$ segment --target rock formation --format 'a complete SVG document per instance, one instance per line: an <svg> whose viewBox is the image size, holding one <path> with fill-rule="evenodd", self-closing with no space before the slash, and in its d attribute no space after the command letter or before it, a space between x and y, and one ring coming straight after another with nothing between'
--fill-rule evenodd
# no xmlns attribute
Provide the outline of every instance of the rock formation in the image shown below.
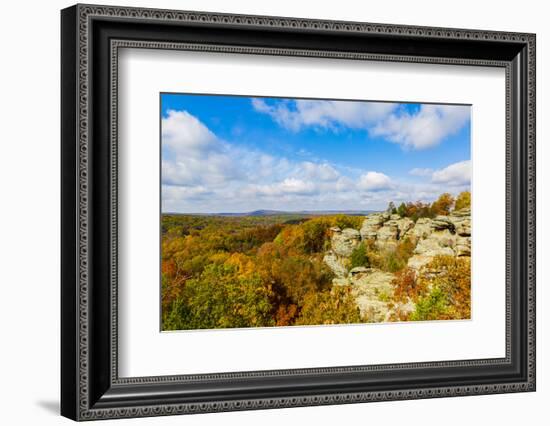
<svg viewBox="0 0 550 426"><path fill-rule="evenodd" d="M384 321L389 310L387 301L391 296L393 292L392 282L394 278L393 274L370 268L365 268L359 271L355 268L350 271L350 283L352 287L352 294L354 295L362 316L369 321L376 322Z"/></svg>
<svg viewBox="0 0 550 426"><path fill-rule="evenodd" d="M414 270L418 271L432 260L436 255L465 256L471 256L471 230L470 209L463 209L458 211L454 211L448 216L437 216L433 219L422 218L418 220L416 226L410 231L417 239L414 255L409 259L408 266ZM415 231L419 225L421 229Z"/></svg>
<svg viewBox="0 0 550 426"><path fill-rule="evenodd" d="M337 277L333 281L333 285L350 286L362 315L368 321L378 322L388 320L391 314L414 311L415 306L410 302L390 307L388 300L393 293L394 274L373 268L357 267L349 270L350 258L354 249L363 241L371 241L380 252L394 250L400 240L409 239L415 246L413 256L409 258L407 266L419 274L437 255L458 256L471 256L471 229L470 208L452 212L447 216L437 216L433 218L420 218L415 222L408 218L388 213L376 213L366 216L360 230L331 228L331 249L324 255L324 261Z"/></svg>
<svg viewBox="0 0 550 426"><path fill-rule="evenodd" d="M325 255L323 259L324 261L334 273L337 278L343 278L347 276L348 272L347 266L349 262L347 262L354 249L361 243L361 237L359 231L349 228L342 230L337 227L330 228L331 234L331 248Z"/></svg>

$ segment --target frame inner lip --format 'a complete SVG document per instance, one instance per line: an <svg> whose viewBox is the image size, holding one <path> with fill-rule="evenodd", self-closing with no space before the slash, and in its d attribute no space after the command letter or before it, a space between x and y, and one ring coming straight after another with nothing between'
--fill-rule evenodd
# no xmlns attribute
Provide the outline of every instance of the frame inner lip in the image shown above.
<svg viewBox="0 0 550 426"><path fill-rule="evenodd" d="M331 366L315 368L302 368L278 370L252 371L246 371L226 373L215 373L193 374L123 378L118 377L118 372L114 373L111 379L114 384L121 385L165 383L169 384L176 381L226 380L264 378L268 378L274 375L294 377L306 374L321 375L325 374L334 375L350 373L365 373L376 372L381 370L390 371L397 369L403 370L421 368L458 368L466 366L476 367L490 365L511 366L511 356L510 343L511 339L509 315L506 315L506 355L502 358L491 358L418 362L348 366ZM260 47L216 45L210 51L211 45L207 46L195 43L154 42L143 40L133 40L113 38L110 42L110 58L112 69L118 70L118 53L120 48L157 49L209 52L219 52L234 53L240 51L245 53L264 52L270 48ZM481 59L472 59L466 61L469 65L494 66L505 68L507 81L511 71L510 64L505 61L489 61ZM418 58L414 56L390 55L389 62L418 62ZM276 48L277 55L300 56L301 50ZM446 64L465 65L465 60L460 59L450 60L445 58L442 63ZM111 96L111 108L115 113L118 109L118 99L115 91L115 96ZM357 57L365 61L380 56L367 53L361 53ZM116 141L115 137L112 147L112 161L116 164L117 158ZM117 223L116 201L112 206L112 223ZM111 122L112 134L116 135L117 122ZM338 60L342 52L325 52L329 55L334 54ZM116 327L116 315L113 315L113 327ZM112 312L117 312L117 307L112 305ZM118 356L114 353L115 361L118 366ZM119 191L115 187L115 201ZM116 74L110 78L117 82ZM509 297L507 296L507 308L508 312ZM439 62L427 62L430 64ZM431 61L437 58L430 58Z"/></svg>

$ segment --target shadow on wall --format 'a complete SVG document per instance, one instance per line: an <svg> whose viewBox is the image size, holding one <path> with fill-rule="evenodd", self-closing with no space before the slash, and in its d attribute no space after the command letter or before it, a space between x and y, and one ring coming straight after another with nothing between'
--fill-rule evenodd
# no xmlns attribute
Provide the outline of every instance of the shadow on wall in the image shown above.
<svg viewBox="0 0 550 426"><path fill-rule="evenodd" d="M58 415L60 414L60 408L59 401L55 400L51 400L47 401L37 401L36 404L38 406L51 414Z"/></svg>

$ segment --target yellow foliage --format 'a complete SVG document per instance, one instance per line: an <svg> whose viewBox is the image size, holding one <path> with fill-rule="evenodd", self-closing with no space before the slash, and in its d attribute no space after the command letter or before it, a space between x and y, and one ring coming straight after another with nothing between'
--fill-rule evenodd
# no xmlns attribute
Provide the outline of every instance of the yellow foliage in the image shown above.
<svg viewBox="0 0 550 426"><path fill-rule="evenodd" d="M456 199L455 204L455 210L459 210L465 208L471 208L471 195L470 191L464 191L459 194Z"/></svg>

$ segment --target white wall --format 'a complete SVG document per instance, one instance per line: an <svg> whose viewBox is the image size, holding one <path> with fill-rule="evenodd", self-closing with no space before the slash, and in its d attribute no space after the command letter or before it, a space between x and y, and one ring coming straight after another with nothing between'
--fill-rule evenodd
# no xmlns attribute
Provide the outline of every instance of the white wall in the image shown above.
<svg viewBox="0 0 550 426"><path fill-rule="evenodd" d="M0 186L1 190L0 227L0 320L3 338L0 345L0 416L3 424L67 424L68 420L58 416L59 372L59 15L59 9L71 5L68 1L54 0L46 1L13 1L2 4L0 86ZM240 425L313 423L319 425L358 423L421 425L467 425L489 420L492 424L509 425L526 423L543 424L548 415L550 396L550 376L548 343L550 338L549 292L547 288L550 272L548 268L550 231L544 217L550 208L550 172L547 164L550 159L549 139L550 126L544 118L550 115L548 80L550 73L550 30L543 0L511 1L507 0L444 2L437 0L362 2L355 0L321 1L272 0L268 1L238 0L207 0L113 1L104 0L104 4L124 4L136 6L393 23L532 32L537 32L538 158L538 391L534 393L307 408L163 418L110 421L101 424L139 424Z"/></svg>

